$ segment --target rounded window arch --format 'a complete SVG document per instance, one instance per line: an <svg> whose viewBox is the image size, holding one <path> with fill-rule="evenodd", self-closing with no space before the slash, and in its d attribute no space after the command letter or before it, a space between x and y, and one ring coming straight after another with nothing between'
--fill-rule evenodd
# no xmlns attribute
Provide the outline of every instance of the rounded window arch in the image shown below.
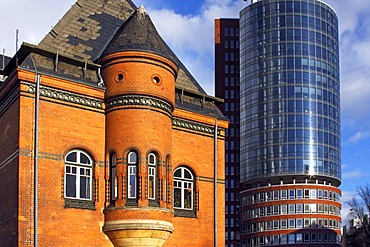
<svg viewBox="0 0 370 247"><path fill-rule="evenodd" d="M81 150L70 150L65 157L65 164L64 187L64 198L87 200L92 200L92 174L93 162L91 156L85 152Z"/></svg>
<svg viewBox="0 0 370 247"><path fill-rule="evenodd" d="M194 209L194 177L193 172L189 169L183 166L179 166L174 172L173 181L174 179L174 191L173 196L174 204L173 206L175 209L192 210Z"/></svg>

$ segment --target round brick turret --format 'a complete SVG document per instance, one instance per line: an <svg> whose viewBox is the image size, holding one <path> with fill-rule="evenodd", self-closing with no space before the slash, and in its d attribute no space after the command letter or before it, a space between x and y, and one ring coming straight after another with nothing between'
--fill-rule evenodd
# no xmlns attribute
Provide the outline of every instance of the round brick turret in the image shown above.
<svg viewBox="0 0 370 247"><path fill-rule="evenodd" d="M140 22L140 27L149 28L149 32L153 32L150 19L146 12L137 10L123 26L106 50L100 61L102 68L102 75L106 88L105 98L106 108L106 159L110 161L107 173L110 191L106 209L103 230L115 246L161 246L174 230L172 224L173 212L170 194L172 193L172 176L170 160L172 151L172 116L175 104L175 82L177 75L178 67L167 53L159 54L167 47L162 40L155 36L148 36L155 44L151 45L140 35L136 36L140 29L130 36L130 22L136 25ZM129 170L130 162L128 158L133 151L136 158L134 170ZM151 155L154 155L155 166L149 166ZM113 154L115 167L114 173L111 167ZM146 43L144 48L141 42ZM135 188L130 187L132 183Z"/></svg>

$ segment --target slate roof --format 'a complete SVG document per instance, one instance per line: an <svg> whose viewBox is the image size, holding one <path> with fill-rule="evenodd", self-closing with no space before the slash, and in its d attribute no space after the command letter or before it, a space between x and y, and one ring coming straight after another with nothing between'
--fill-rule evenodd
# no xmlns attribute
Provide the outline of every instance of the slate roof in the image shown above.
<svg viewBox="0 0 370 247"><path fill-rule="evenodd" d="M133 49L151 52L162 55L175 62L179 66L178 76L176 80L176 107L222 118L224 117L215 104L220 104L223 100L207 95L206 93L178 58L159 35L149 16L140 12L131 0L78 0L37 46L24 43L2 73L9 74L17 65L29 69L33 69L56 76L99 87L100 79L96 72L99 67L99 58L103 55L121 49Z"/></svg>
<svg viewBox="0 0 370 247"><path fill-rule="evenodd" d="M37 48L57 52L61 55L81 60L86 60L91 63L98 60L98 59L106 49L116 35L120 28L124 28L124 23L137 9L132 0L78 0L45 37L39 44ZM160 44L161 48L155 52L160 52L165 51L164 57L172 58L179 67L179 71L176 86L199 93L206 93L203 89L164 41L158 35L164 44ZM157 32L152 22L153 27L150 28L152 32ZM132 25L128 30L135 31Z"/></svg>
<svg viewBox="0 0 370 247"><path fill-rule="evenodd" d="M102 57L103 56L113 53L121 51L143 51L152 53L163 56L169 59L173 62L175 62L174 56L167 45L160 36L146 11L143 6L140 6L126 21L122 26L103 53Z"/></svg>
<svg viewBox="0 0 370 247"><path fill-rule="evenodd" d="M54 50L60 53L74 58L93 61L97 59L110 41L117 31L132 13L136 10L136 6L129 0L78 0L67 12L62 18L38 45L40 49Z"/></svg>

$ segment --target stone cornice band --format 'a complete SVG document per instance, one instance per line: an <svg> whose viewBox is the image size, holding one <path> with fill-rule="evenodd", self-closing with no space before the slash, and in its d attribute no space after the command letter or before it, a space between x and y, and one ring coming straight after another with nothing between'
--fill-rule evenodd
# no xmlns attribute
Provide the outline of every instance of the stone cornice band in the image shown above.
<svg viewBox="0 0 370 247"><path fill-rule="evenodd" d="M109 110L112 108L120 106L143 106L152 107L165 112L171 116L174 110L174 107L168 102L164 100L155 97L144 95L118 95L120 96L113 97L107 100L106 103L106 109Z"/></svg>
<svg viewBox="0 0 370 247"><path fill-rule="evenodd" d="M111 98L106 101L106 109L108 110L118 106L147 106L155 108L171 116L175 108L169 102L155 97L144 95L121 95L116 97ZM71 93L66 91L45 86L40 86L40 95L47 98L58 100L83 106L98 109L103 109L103 101L94 98ZM185 129L190 131L199 132L208 135L213 135L215 127L211 125L207 125L196 122L175 117L172 117L173 128ZM20 91L17 86L1 103L0 106L0 114L1 116L18 96ZM27 93L35 94L35 84L23 81L21 83L28 86ZM221 136L222 132L218 129L218 135Z"/></svg>

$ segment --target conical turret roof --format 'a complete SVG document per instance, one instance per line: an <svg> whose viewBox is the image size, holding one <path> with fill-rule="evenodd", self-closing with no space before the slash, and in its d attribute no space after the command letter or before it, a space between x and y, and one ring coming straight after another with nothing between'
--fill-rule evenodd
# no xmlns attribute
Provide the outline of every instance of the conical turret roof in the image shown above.
<svg viewBox="0 0 370 247"><path fill-rule="evenodd" d="M150 17L142 5L127 19L127 20L121 27L103 53L102 57L109 54L117 52L126 51L141 51L153 53L167 58L176 63L176 59L177 60L168 46L161 37L157 31Z"/></svg>

